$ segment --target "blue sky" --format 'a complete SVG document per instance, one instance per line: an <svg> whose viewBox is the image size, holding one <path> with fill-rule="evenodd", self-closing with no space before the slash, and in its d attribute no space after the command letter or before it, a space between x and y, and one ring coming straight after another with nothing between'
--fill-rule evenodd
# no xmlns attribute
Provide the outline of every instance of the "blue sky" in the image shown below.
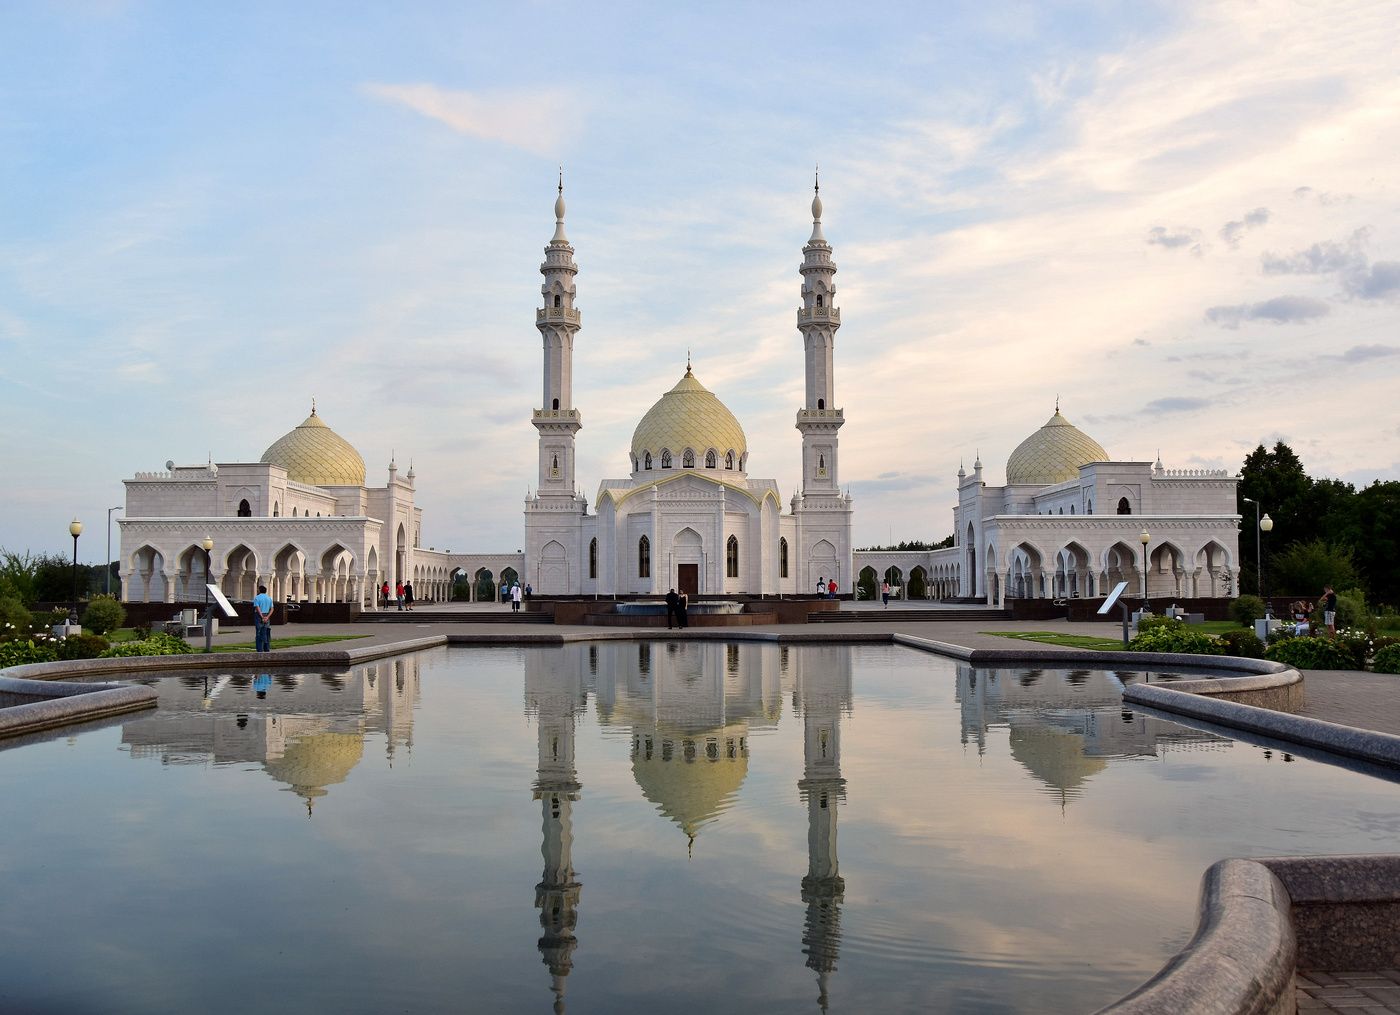
<svg viewBox="0 0 1400 1015"><path fill-rule="evenodd" d="M786 499L797 478L802 343L794 325L813 164L821 163L826 230L838 263L837 401L846 408L841 479L857 499L857 542L946 535L958 463L980 454L994 483L1013 447L1061 407L1116 457L1234 468L1259 440L1289 439L1312 471L1363 482L1400 476L1400 193L1400 35L1396 3L1266 1L1206 3L626 5L7 3L0 12L0 466L7 477L0 546L62 550L73 514L91 523L82 556L100 560L104 508L123 502L121 479L166 462L251 461L317 403L322 417L364 454L371 482L382 482L390 453L415 462L426 544L462 550L516 549L536 456L528 414L539 398L538 271L562 161L584 321L574 362L582 489L624 472L632 427L694 354L697 376L734 410L748 434L752 475L777 479Z"/></svg>

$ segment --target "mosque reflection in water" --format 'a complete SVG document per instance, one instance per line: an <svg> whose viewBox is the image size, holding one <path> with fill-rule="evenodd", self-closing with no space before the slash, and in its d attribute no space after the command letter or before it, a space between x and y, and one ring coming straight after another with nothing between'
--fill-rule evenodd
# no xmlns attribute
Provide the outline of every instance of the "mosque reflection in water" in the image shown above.
<svg viewBox="0 0 1400 1015"><path fill-rule="evenodd" d="M646 799L687 836L687 849L693 849L698 834L733 804L747 775L751 732L777 726L786 695L804 723L804 769L796 787L808 811L808 870L799 888L806 911L802 941L807 966L817 974L820 1006L826 1010L828 983L839 957L840 913L844 889L837 856L837 814L846 792L840 766L840 719L852 706L852 649L848 646L790 648L768 645L642 642L598 644L529 656L526 667L526 710L537 723L539 756L535 795L542 805L544 873L535 893L543 932L538 945L551 974L556 1012L563 1012L566 977L572 968L581 885L571 863L571 810L582 790L574 764L575 732L593 693L598 721L606 732L629 737L632 774Z"/></svg>
<svg viewBox="0 0 1400 1015"><path fill-rule="evenodd" d="M753 733L777 727L786 700L803 723L803 768L795 788L807 812L807 872L797 887L805 912L800 942L806 965L816 976L819 1007L826 1010L830 981L839 964L844 886L837 854L838 811L847 799L841 768L841 726L853 713L853 647L689 642L607 642L524 651L524 711L538 733L533 797L541 807L543 871L533 894L541 930L537 946L550 975L555 1012L564 1012L567 978L573 968L583 884L573 866L572 810L584 794L575 762L577 733L588 712L590 696L602 734L629 741L631 772L643 796L685 835L687 850L694 850L699 834L735 804L746 777ZM360 763L367 739L383 733L388 765L398 750L412 747L413 713L419 699L419 660L409 657L356 668L348 674L188 677L151 681L162 693L159 712L123 727L123 743L134 757L157 757L165 763L255 763L305 802L307 811ZM1065 806L1112 760L1161 757L1168 750L1227 750L1232 742L1122 708L1120 679L1138 679L1141 674L1023 669L976 669L958 664L955 679L963 744L985 753L991 729L1006 728L1011 756Z"/></svg>
<svg viewBox="0 0 1400 1015"><path fill-rule="evenodd" d="M303 799L309 818L316 800L326 795L330 786L343 783L362 758L367 738L382 733L390 766L397 750L412 747L413 710L419 699L419 659L408 657L358 667L347 674L228 674L205 677L191 676L148 681L160 694L159 710L122 727L122 745L135 758L156 758L166 764L259 764L282 788Z"/></svg>

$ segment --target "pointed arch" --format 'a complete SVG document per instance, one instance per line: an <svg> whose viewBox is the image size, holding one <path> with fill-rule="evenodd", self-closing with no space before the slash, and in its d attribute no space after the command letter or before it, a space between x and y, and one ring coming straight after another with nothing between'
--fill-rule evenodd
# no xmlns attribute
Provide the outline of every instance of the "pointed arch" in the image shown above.
<svg viewBox="0 0 1400 1015"><path fill-rule="evenodd" d="M736 535L730 535L726 542L726 578L739 578L739 542Z"/></svg>
<svg viewBox="0 0 1400 1015"><path fill-rule="evenodd" d="M651 578L651 552L650 541L646 535L641 535L638 544L638 577L647 579Z"/></svg>

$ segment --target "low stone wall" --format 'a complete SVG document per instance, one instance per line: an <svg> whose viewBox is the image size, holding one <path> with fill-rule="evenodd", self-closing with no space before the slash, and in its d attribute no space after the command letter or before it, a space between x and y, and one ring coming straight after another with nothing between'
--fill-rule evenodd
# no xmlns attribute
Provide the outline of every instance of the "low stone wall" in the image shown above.
<svg viewBox="0 0 1400 1015"><path fill-rule="evenodd" d="M1156 976L1117 1002L1099 1010L1098 1015L1290 1015L1296 1011L1293 982L1297 945L1288 890L1267 866L1250 860L1226 859L1209 868L1203 880L1197 930L1190 942Z"/></svg>
<svg viewBox="0 0 1400 1015"><path fill-rule="evenodd" d="M1012 611L1013 620L1040 621L1058 619L1078 622L1103 621L1121 624L1121 610L1116 604L1109 615L1102 616L1097 613L1104 600L1100 598L1074 598L1058 600L1035 598L1007 598L1005 606ZM1153 611L1158 614L1174 604L1189 613L1203 614L1206 621L1230 620L1229 607L1233 600L1228 598L1191 598L1153 595L1148 601ZM1142 609L1143 598L1124 595L1118 602L1128 602L1130 613Z"/></svg>
<svg viewBox="0 0 1400 1015"><path fill-rule="evenodd" d="M778 599L749 599L745 597L734 597L744 603L744 614L723 616L731 618L717 623L712 621L699 623L700 614L690 613L690 626L751 626L765 624L806 624L810 613L838 611L840 607L840 601L814 598ZM547 599L536 599L526 605L527 611L552 614L556 625L622 626L641 627L665 627L665 616L628 615L625 619L601 619L619 617L616 600ZM638 597L628 601L663 602L662 597ZM758 616L765 619L741 619Z"/></svg>
<svg viewBox="0 0 1400 1015"><path fill-rule="evenodd" d="M773 625L782 622L776 613L742 613L738 614L690 614L687 619L687 628L745 627ZM664 615L606 613L608 614L588 614L583 617L583 623L591 626L646 628L657 628L666 629L668 618ZM802 618L798 623L805 623L805 613Z"/></svg>
<svg viewBox="0 0 1400 1015"><path fill-rule="evenodd" d="M158 695L151 688L142 686L45 681L0 676L0 738L14 737L60 726L153 707Z"/></svg>

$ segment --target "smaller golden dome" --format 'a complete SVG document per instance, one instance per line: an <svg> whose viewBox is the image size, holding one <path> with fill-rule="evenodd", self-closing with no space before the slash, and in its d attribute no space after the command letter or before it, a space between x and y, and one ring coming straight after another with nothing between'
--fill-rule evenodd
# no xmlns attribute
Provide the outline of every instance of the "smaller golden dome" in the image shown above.
<svg viewBox="0 0 1400 1015"><path fill-rule="evenodd" d="M1006 470L1006 485L1053 485L1078 478L1080 465L1108 459L1107 453L1098 443L1071 424L1061 415L1057 406L1054 414L1047 423L1017 446L1008 459Z"/></svg>
<svg viewBox="0 0 1400 1015"><path fill-rule="evenodd" d="M350 444L331 429L318 417L313 406L311 415L300 425L270 446L261 458L261 463L277 465L286 469L289 480L315 486L363 486L365 482L365 465L362 457Z"/></svg>
<svg viewBox="0 0 1400 1015"><path fill-rule="evenodd" d="M693 840L702 828L716 819L733 804L747 773L747 755L709 757L706 753L707 742L712 738L725 739L745 736L747 731L743 726L713 730L709 736L664 738L671 743L673 752L669 758L665 758L660 743L650 760L638 754L632 761L633 775L645 798ZM657 731L654 735L659 741L664 735Z"/></svg>
<svg viewBox="0 0 1400 1015"><path fill-rule="evenodd" d="M662 450L668 450L673 457L673 468L681 470L683 450L690 448L696 456L696 468L703 468L707 451L712 448L717 452L719 465L722 470L725 454L732 450L736 457L735 468L739 469L747 448L743 429L728 408L696 379L688 366L684 377L646 413L635 430L632 442L632 456L640 462L648 452L656 459L654 467L660 470Z"/></svg>
<svg viewBox="0 0 1400 1015"><path fill-rule="evenodd" d="M363 736L358 734L327 732L307 733L287 744L282 757L265 762L265 769L275 780L287 784L293 792L309 801L327 794L327 786L344 782L350 771L360 762L363 751Z"/></svg>

